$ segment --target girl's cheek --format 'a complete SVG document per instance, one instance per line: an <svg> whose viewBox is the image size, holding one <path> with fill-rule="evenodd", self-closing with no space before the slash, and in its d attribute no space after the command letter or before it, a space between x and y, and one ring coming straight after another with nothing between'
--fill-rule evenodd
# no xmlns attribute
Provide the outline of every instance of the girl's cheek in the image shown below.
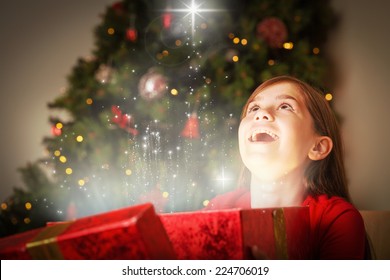
<svg viewBox="0 0 390 280"><path fill-rule="evenodd" d="M248 117L243 118L240 123L239 127L243 127L244 128L250 124L250 117L246 116Z"/></svg>

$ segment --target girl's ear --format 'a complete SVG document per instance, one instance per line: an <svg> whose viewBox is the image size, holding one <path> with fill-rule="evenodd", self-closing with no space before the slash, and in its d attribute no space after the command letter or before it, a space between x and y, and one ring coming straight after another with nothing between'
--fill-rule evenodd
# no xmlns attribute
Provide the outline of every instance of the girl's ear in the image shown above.
<svg viewBox="0 0 390 280"><path fill-rule="evenodd" d="M316 139L315 145L311 148L308 155L311 160L322 160L322 159L326 158L331 151L333 147L333 142L331 138L326 136L318 136Z"/></svg>

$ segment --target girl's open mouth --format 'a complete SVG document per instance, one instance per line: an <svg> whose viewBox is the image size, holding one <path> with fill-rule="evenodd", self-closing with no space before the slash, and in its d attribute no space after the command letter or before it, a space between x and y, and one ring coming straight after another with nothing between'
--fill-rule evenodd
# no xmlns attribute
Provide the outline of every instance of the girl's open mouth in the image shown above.
<svg viewBox="0 0 390 280"><path fill-rule="evenodd" d="M248 140L251 142L271 142L276 141L279 137L275 134L269 131L265 130L254 130Z"/></svg>

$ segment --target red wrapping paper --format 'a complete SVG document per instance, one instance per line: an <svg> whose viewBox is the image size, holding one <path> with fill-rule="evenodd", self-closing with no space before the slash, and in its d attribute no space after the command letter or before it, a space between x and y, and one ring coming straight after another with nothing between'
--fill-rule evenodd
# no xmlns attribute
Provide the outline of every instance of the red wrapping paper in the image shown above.
<svg viewBox="0 0 390 280"><path fill-rule="evenodd" d="M152 204L148 203L79 219L72 222L54 223L46 227L18 234L0 239L0 259L6 259L126 259L175 259L175 254L160 220L156 214Z"/></svg>
<svg viewBox="0 0 390 280"><path fill-rule="evenodd" d="M290 207L285 208L250 209L246 210L235 209L166 214L161 214L160 218L172 243L178 259L252 259L251 248L255 245L270 259L309 259L309 211L307 207Z"/></svg>

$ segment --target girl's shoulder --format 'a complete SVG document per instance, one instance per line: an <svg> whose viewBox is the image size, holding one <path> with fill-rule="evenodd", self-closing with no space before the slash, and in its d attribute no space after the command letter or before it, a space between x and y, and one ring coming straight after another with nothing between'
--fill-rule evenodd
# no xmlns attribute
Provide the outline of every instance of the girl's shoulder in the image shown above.
<svg viewBox="0 0 390 280"><path fill-rule="evenodd" d="M320 195L318 196L308 196L304 202L302 206L309 206L311 219L317 220L319 222L327 223L331 223L336 220L343 216L348 216L352 223L353 222L362 223L362 217L360 213L354 205L343 198L336 196Z"/></svg>
<svg viewBox="0 0 390 280"><path fill-rule="evenodd" d="M312 208L318 208L318 210L327 211L355 211L359 212L358 211L354 205L343 198L338 196L330 196L323 194L324 195L313 196L309 195L303 202L303 206L308 206Z"/></svg>
<svg viewBox="0 0 390 280"><path fill-rule="evenodd" d="M365 231L363 219L357 208L352 204L343 198L335 196L320 195L316 197L308 196L304 202L303 206L309 206L312 245L315 249L314 258L329 259L360 259L364 257L365 247Z"/></svg>
<svg viewBox="0 0 390 280"><path fill-rule="evenodd" d="M360 259L364 258L365 250L365 231L363 219L360 213L354 205L341 197L335 196L320 195L315 197L311 196L307 197L303 204L305 206L309 206L311 235L312 248L314 248L313 257L323 259Z"/></svg>

